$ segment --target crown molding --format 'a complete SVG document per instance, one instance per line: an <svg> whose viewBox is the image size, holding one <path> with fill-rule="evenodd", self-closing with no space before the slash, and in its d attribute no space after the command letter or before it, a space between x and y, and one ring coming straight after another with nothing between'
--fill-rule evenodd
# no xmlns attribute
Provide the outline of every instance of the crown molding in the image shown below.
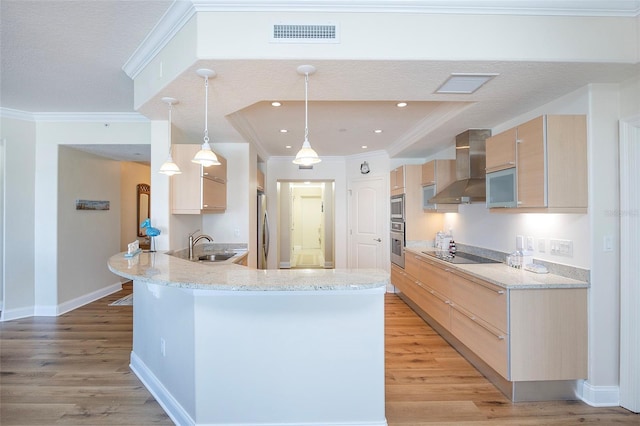
<svg viewBox="0 0 640 426"><path fill-rule="evenodd" d="M131 79L134 79L168 43L196 13L196 9L191 1L187 0L176 0L171 5L155 26L121 68Z"/></svg>
<svg viewBox="0 0 640 426"><path fill-rule="evenodd" d="M39 122L146 122L150 122L150 119L138 113L119 113L115 112L111 113L107 112L37 112L32 114L35 120Z"/></svg>
<svg viewBox="0 0 640 426"><path fill-rule="evenodd" d="M138 113L122 113L84 112L30 112L6 108L0 108L0 117L4 118L28 121L41 122L141 122L148 123L150 119Z"/></svg>
<svg viewBox="0 0 640 426"><path fill-rule="evenodd" d="M11 119L27 121L35 121L33 113L24 111L7 108L0 107L0 118L4 118Z"/></svg>
<svg viewBox="0 0 640 426"><path fill-rule="evenodd" d="M640 0L634 0L521 0L517 1L491 0L360 0L353 1L337 0L288 0L277 2L266 2L259 0L191 0L196 11L241 11L266 12L270 11L285 12L350 12L421 13L462 14L488 14L574 16L621 16L632 17L640 15Z"/></svg>

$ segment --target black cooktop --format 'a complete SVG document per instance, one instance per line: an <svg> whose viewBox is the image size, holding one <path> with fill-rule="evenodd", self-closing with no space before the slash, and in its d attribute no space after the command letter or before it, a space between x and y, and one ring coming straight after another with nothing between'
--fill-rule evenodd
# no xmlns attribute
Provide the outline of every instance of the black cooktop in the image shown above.
<svg viewBox="0 0 640 426"><path fill-rule="evenodd" d="M451 254L447 252L439 251L423 251L423 253L428 255L450 263L457 264L471 264L494 263L501 263L498 261L494 260L475 255L469 253L461 252L456 252L455 254Z"/></svg>

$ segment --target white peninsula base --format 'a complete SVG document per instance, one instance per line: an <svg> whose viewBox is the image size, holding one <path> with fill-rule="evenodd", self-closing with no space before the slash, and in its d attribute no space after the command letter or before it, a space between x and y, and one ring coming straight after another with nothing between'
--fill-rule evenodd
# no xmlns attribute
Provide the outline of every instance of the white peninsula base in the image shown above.
<svg viewBox="0 0 640 426"><path fill-rule="evenodd" d="M386 425L384 393L384 287L354 290L290 291L217 291L173 287L134 279L134 332L131 368L178 425Z"/></svg>

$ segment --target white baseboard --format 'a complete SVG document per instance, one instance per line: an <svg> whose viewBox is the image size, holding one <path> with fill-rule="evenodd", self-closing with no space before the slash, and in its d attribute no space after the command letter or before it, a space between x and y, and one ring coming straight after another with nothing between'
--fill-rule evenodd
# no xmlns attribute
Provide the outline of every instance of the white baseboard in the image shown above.
<svg viewBox="0 0 640 426"><path fill-rule="evenodd" d="M81 296L58 305L36 305L33 314L35 316L57 316L65 313L92 302L122 289L122 282L118 282L111 285Z"/></svg>
<svg viewBox="0 0 640 426"><path fill-rule="evenodd" d="M28 317L34 316L34 310L33 306L29 306L31 307L26 307L15 309L6 310L2 310L0 317L0 322L13 320Z"/></svg>
<svg viewBox="0 0 640 426"><path fill-rule="evenodd" d="M280 262L280 264L279 268L282 269L290 269L291 267L291 266L290 262Z"/></svg>
<svg viewBox="0 0 640 426"><path fill-rule="evenodd" d="M147 389L154 397L174 423L178 425L190 426L195 425L195 422L184 409L180 403L174 398L138 356L133 352L131 352L130 364L130 368L142 382Z"/></svg>
<svg viewBox="0 0 640 426"><path fill-rule="evenodd" d="M578 395L581 400L587 404L594 407L604 407L619 406L620 404L619 386L594 386L585 381L581 385L581 392L578 392Z"/></svg>

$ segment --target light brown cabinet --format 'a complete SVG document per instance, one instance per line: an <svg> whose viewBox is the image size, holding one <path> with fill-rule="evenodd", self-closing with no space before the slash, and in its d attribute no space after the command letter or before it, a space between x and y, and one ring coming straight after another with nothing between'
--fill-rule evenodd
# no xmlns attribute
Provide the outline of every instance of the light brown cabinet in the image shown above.
<svg viewBox="0 0 640 426"><path fill-rule="evenodd" d="M263 192L264 192L265 184L265 176L263 172L259 169L257 169L257 190Z"/></svg>
<svg viewBox="0 0 640 426"><path fill-rule="evenodd" d="M588 201L586 119L585 115L544 115L486 139L486 154L487 174L512 167L516 168L516 187L517 211L528 212L586 212ZM499 209L496 211L504 211L510 209Z"/></svg>
<svg viewBox="0 0 640 426"><path fill-rule="evenodd" d="M399 195L405 193L405 166L401 166L394 169L390 171L390 187L391 195Z"/></svg>
<svg viewBox="0 0 640 426"><path fill-rule="evenodd" d="M179 167L182 173L171 177L171 213L176 214L187 214L220 213L225 211L227 198L226 181L227 162L225 158L217 154L220 165L205 168L191 161L192 157L200 150L200 145L186 144L178 144L173 146L173 159Z"/></svg>
<svg viewBox="0 0 640 426"><path fill-rule="evenodd" d="M456 180L456 160L432 160L422 165L421 174L422 196L422 209L426 212L458 212L458 205L454 204L436 204L430 203L427 201L439 192L451 184Z"/></svg>
<svg viewBox="0 0 640 426"><path fill-rule="evenodd" d="M506 381L513 382L571 380L587 378L587 288L526 288L506 289L425 256L407 252L405 259L405 269L392 265L391 282L401 294L426 315L425 319L442 332L445 338L451 337L462 344Z"/></svg>
<svg viewBox="0 0 640 426"><path fill-rule="evenodd" d="M432 160L422 165L422 175L421 182L422 186L433 185L437 185L438 189L443 189L452 183L456 180L456 167L455 160Z"/></svg>

